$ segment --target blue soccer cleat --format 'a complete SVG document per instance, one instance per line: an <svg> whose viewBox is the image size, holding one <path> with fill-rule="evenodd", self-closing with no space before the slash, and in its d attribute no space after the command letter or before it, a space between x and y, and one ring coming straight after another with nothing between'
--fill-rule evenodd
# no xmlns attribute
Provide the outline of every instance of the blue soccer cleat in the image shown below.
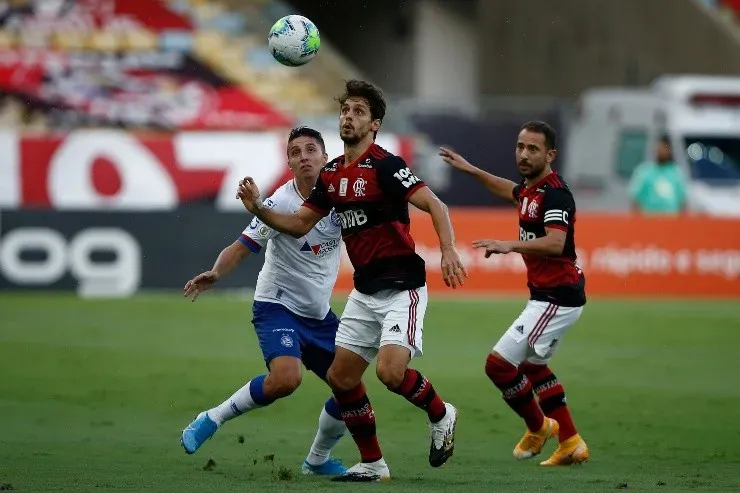
<svg viewBox="0 0 740 493"><path fill-rule="evenodd" d="M207 440L213 436L219 426L208 416L206 412L201 412L194 421L189 424L183 431L181 437L181 443L187 454L192 454Z"/></svg>
<svg viewBox="0 0 740 493"><path fill-rule="evenodd" d="M347 470L342 464L341 460L337 459L329 458L326 462L318 466L310 465L305 459L302 466L302 474L307 475L339 476L345 474Z"/></svg>

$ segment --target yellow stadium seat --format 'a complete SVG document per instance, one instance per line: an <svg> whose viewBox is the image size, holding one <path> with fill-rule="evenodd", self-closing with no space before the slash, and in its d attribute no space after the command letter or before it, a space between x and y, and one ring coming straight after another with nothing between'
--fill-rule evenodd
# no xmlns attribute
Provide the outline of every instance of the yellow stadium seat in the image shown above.
<svg viewBox="0 0 740 493"><path fill-rule="evenodd" d="M158 49L158 37L152 32L148 30L140 30L132 30L126 31L123 35L123 42L122 44L124 49L132 51L152 51Z"/></svg>
<svg viewBox="0 0 740 493"><path fill-rule="evenodd" d="M109 52L118 50L123 47L121 46L120 33L109 30L103 30L92 33L93 34L87 38L87 47L92 50L103 52Z"/></svg>

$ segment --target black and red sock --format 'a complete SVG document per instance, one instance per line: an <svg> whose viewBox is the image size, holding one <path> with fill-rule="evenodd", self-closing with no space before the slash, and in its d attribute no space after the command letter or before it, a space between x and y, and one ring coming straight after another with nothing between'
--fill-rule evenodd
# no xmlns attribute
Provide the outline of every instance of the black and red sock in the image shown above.
<svg viewBox="0 0 740 493"><path fill-rule="evenodd" d="M577 431L566 403L566 397L564 388L555 375L546 365L523 364L521 368L524 373L528 376L532 383L533 388L539 399L539 403L540 407L546 416L556 420L560 426L558 440L562 442L577 434Z"/></svg>
<svg viewBox="0 0 740 493"><path fill-rule="evenodd" d="M341 410L341 415L359 450L362 462L374 462L382 458L382 454L377 437L374 411L367 395L364 384L360 383L355 389L345 392L333 392Z"/></svg>
<svg viewBox="0 0 740 493"><path fill-rule="evenodd" d="M396 393L404 397L415 406L426 411L431 422L434 423L439 422L446 414L445 403L436 392L431 382L419 372L413 369L406 369L403 381L399 387L391 390Z"/></svg>
<svg viewBox="0 0 740 493"><path fill-rule="evenodd" d="M485 371L488 377L501 391L505 401L525 422L528 429L533 432L539 431L544 423L544 414L534 397L532 385L526 375L520 372L517 367L493 355L488 355Z"/></svg>

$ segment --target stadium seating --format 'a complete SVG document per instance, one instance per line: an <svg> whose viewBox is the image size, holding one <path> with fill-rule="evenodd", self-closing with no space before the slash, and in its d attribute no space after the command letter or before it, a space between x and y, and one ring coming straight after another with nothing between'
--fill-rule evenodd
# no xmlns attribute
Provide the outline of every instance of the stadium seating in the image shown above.
<svg viewBox="0 0 740 493"><path fill-rule="evenodd" d="M282 2L271 0L161 0L161 7L149 17L141 16L138 23L116 20L82 29L72 28L61 16L70 14L30 13L30 1L26 6L15 21L0 25L0 50L32 50L43 53L96 53L102 56L114 56L129 53L170 52L188 55L219 77L264 101L286 116L319 117L335 111L332 98L341 88L342 81L353 75L353 69L341 59L325 40L322 46L322 57L305 67L288 69L275 62L266 49L266 34L275 19L292 12ZM29 102L28 95L20 88L0 87L0 91L6 96L0 104L0 126L42 125L58 121L44 113L54 110L54 104L50 103L51 110ZM129 15L134 5L120 2L122 15ZM18 107L31 108L32 118ZM213 80L212 75L204 74L202 79ZM101 125L107 125L103 118L95 123ZM190 67L188 76L197 76ZM136 126L136 122L126 122L126 126ZM108 122L117 125L121 122Z"/></svg>

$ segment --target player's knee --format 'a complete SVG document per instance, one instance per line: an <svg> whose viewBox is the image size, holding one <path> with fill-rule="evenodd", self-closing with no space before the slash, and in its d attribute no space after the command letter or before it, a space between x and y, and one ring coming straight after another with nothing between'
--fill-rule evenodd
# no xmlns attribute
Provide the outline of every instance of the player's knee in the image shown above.
<svg viewBox="0 0 740 493"><path fill-rule="evenodd" d="M507 361L500 355L498 353L492 352L487 356L485 367L485 372L489 379L497 386L505 385L514 380L518 373L517 367Z"/></svg>
<svg viewBox="0 0 740 493"><path fill-rule="evenodd" d="M334 393L335 392L347 392L356 388L361 383L353 375L347 374L337 370L333 365L327 372L327 382Z"/></svg>
<svg viewBox="0 0 740 493"><path fill-rule="evenodd" d="M379 380L389 389L396 389L401 386L404 378L407 366L405 361L383 360L379 359L376 368L376 374Z"/></svg>
<svg viewBox="0 0 740 493"><path fill-rule="evenodd" d="M286 371L278 373L271 373L265 381L265 393L276 399L286 397L290 395L300 386L302 378L300 371Z"/></svg>

